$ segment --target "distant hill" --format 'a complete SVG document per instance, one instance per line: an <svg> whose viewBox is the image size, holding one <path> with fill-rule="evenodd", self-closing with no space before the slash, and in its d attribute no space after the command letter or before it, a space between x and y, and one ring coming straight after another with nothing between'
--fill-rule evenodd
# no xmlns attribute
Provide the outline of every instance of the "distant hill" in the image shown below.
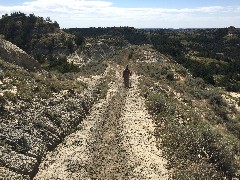
<svg viewBox="0 0 240 180"><path fill-rule="evenodd" d="M150 42L147 35L143 29L136 29L133 27L114 27L100 28L102 27L97 28L91 27L93 28L74 28L64 29L65 32L74 34L75 33L79 33L85 37L92 37L107 36L105 35L112 36L119 37L119 36L125 39L130 43L134 45L148 44Z"/></svg>
<svg viewBox="0 0 240 180"><path fill-rule="evenodd" d="M59 31L59 24L56 22L52 22L50 18L44 19L42 17L38 17L31 13L28 17L26 14L19 12L15 12L17 13L11 13L11 15L6 14L1 17L0 22L0 34L3 34L5 37L5 39L11 42L24 50L29 53L33 50L36 45L37 41L35 40L40 40L43 36L49 33L55 33Z"/></svg>
<svg viewBox="0 0 240 180"><path fill-rule="evenodd" d="M0 34L2 34L2 37L16 45L25 51L32 56L47 69L51 70L57 70L63 72L75 71L76 68L71 68L67 62L66 57L70 54L74 52L81 43L78 37L66 33L59 29L59 25L56 21L54 22L49 18L43 19L42 17L38 17L33 14L27 15L21 12L17 12L9 15L7 14L2 16L0 20Z"/></svg>

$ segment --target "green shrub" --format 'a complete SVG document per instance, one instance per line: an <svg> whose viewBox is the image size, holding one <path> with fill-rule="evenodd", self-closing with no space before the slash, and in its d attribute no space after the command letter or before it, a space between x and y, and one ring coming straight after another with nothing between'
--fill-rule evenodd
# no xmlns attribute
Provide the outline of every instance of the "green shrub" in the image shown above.
<svg viewBox="0 0 240 180"><path fill-rule="evenodd" d="M138 71L138 74L148 77L149 77L153 78L157 80L161 79L161 77L162 77L168 73L169 68L168 66L164 66L154 63L149 64L143 63L139 63L137 67Z"/></svg>
<svg viewBox="0 0 240 180"><path fill-rule="evenodd" d="M190 76L187 76L186 80L185 81L186 85L185 87L186 91L196 98L199 99L203 99L210 98L208 97L212 94L211 90L207 90L206 87L206 85L203 79L199 78L194 78Z"/></svg>
<svg viewBox="0 0 240 180"><path fill-rule="evenodd" d="M11 149L11 146L8 144L6 139L3 139L1 136L0 141L0 146L4 147L8 149Z"/></svg>
<svg viewBox="0 0 240 180"><path fill-rule="evenodd" d="M7 102L6 98L5 98L2 96L0 96L0 116L4 114L5 112L5 105Z"/></svg>
<svg viewBox="0 0 240 180"><path fill-rule="evenodd" d="M187 71L186 68L182 67L184 66L178 65L176 67L176 72L185 77L187 75Z"/></svg>
<svg viewBox="0 0 240 180"><path fill-rule="evenodd" d="M161 70L161 74L163 75L167 75L168 71L169 71L169 67L167 66L163 66Z"/></svg>
<svg viewBox="0 0 240 180"><path fill-rule="evenodd" d="M167 102L167 100L162 94L156 93L150 93L147 98L148 99L147 104L147 106L150 112L155 115L160 115L158 114L165 115L174 113L175 109L175 107L173 103L171 103Z"/></svg>
<svg viewBox="0 0 240 180"><path fill-rule="evenodd" d="M229 121L229 117L226 115L228 114L227 109L227 103L225 102L220 94L220 93L216 92L218 93L212 93L209 97L208 101L211 106L212 104L212 107L216 115L220 116L219 117L218 123L224 123L228 121Z"/></svg>
<svg viewBox="0 0 240 180"><path fill-rule="evenodd" d="M219 93L216 93L212 94L209 98L209 103L214 106L223 106L227 104L223 101L223 99Z"/></svg>
<svg viewBox="0 0 240 180"><path fill-rule="evenodd" d="M4 94L4 98L13 102L16 102L17 100L17 96L14 94L8 91L5 91Z"/></svg>
<svg viewBox="0 0 240 180"><path fill-rule="evenodd" d="M175 80L174 75L174 73L172 72L168 72L166 76L166 78L170 81L174 81Z"/></svg>
<svg viewBox="0 0 240 180"><path fill-rule="evenodd" d="M205 88L205 83L203 79L199 78L194 78L190 76L187 76L186 80L185 81L186 85L191 86L195 86L201 89Z"/></svg>
<svg viewBox="0 0 240 180"><path fill-rule="evenodd" d="M175 180L175 179L180 180L184 180L203 179L219 179L217 180L223 179L224 175L223 173L219 173L212 165L207 162L203 160L200 160L196 163L194 163L188 160L184 160L173 173L171 179Z"/></svg>
<svg viewBox="0 0 240 180"><path fill-rule="evenodd" d="M56 112L51 110L46 110L45 113L46 117L48 117L51 121L55 120L58 116Z"/></svg>
<svg viewBox="0 0 240 180"><path fill-rule="evenodd" d="M15 143L15 148L14 148L16 152L23 153L21 154L26 154L30 149L30 148L26 139L27 138L21 137L22 138L18 139L16 145Z"/></svg>
<svg viewBox="0 0 240 180"><path fill-rule="evenodd" d="M99 61L92 61L81 67L79 71L80 73L81 74L85 76L95 75L99 75L104 73L108 65L101 60Z"/></svg>
<svg viewBox="0 0 240 180"><path fill-rule="evenodd" d="M240 121L238 120L232 120L226 123L227 129L233 133L234 135L240 139Z"/></svg>
<svg viewBox="0 0 240 180"><path fill-rule="evenodd" d="M51 55L49 55L47 59L47 64L45 65L45 69L52 71L56 71L61 73L78 72L79 72L79 68L75 65L73 63L69 63L66 58L67 57L62 57L60 58L54 57Z"/></svg>

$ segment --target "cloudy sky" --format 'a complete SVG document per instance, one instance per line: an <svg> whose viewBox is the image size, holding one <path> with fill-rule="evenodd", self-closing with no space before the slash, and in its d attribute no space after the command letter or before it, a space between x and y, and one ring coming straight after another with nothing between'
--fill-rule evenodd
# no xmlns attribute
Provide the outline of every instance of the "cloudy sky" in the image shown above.
<svg viewBox="0 0 240 180"><path fill-rule="evenodd" d="M59 23L61 28L78 27L99 27L122 26L132 26L138 28L204 28L225 27L234 26L240 28L240 0L0 0L0 15L17 11L25 12L26 14L33 13L37 16L48 17Z"/></svg>

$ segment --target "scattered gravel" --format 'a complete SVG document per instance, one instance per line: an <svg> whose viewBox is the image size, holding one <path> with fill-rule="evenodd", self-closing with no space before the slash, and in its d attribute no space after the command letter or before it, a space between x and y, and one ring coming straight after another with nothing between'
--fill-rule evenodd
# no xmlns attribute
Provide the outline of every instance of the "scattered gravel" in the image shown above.
<svg viewBox="0 0 240 180"><path fill-rule="evenodd" d="M132 77L132 82L133 88L128 89L124 89L122 85L120 73L116 72L116 81L109 84L110 88L107 95L106 99L103 99L94 105L89 115L78 128L77 132L70 135L52 152L49 153L41 164L39 171L35 179L123 179L168 179L166 167L165 169L166 160L161 157L161 151L156 148L156 140L153 134L154 130L154 125L152 117L148 113L145 107L144 99L139 94L137 75Z"/></svg>
<svg viewBox="0 0 240 180"><path fill-rule="evenodd" d="M123 126L121 134L123 138L123 144L130 158L129 159L131 166L134 167L132 174L133 179L168 179L167 171L164 165L166 165L166 160L161 157L161 150L157 150L156 141L154 134L154 123L152 117L148 114L143 97L140 96L139 90L137 86L138 82L138 77L133 75L132 81L133 87L127 94L126 98L125 107L123 107L123 111L122 116L120 120Z"/></svg>

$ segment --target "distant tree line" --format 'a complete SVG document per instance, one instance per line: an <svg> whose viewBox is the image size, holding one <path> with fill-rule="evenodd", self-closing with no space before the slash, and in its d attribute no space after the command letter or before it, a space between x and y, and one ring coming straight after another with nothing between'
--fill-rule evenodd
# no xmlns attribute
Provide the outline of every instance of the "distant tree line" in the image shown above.
<svg viewBox="0 0 240 180"><path fill-rule="evenodd" d="M240 44L240 30L233 27L228 28L216 29L198 29L182 31L183 30L169 30L163 29L157 30L150 32L151 41L154 47L160 52L165 54L170 55L179 63L183 65L191 71L195 76L203 78L206 82L215 85L226 87L227 90L232 91L240 91L240 50L239 52Z"/></svg>
<svg viewBox="0 0 240 180"><path fill-rule="evenodd" d="M107 36L105 35L111 36L115 36L119 37L120 36L127 40L128 40L129 43L136 45L146 44L150 43L148 35L146 34L144 30L140 29L136 29L132 27L110 27L104 28L100 27L96 28L92 27L93 28L78 28L62 29L66 32L69 33L74 34L78 33L85 37L92 37Z"/></svg>

